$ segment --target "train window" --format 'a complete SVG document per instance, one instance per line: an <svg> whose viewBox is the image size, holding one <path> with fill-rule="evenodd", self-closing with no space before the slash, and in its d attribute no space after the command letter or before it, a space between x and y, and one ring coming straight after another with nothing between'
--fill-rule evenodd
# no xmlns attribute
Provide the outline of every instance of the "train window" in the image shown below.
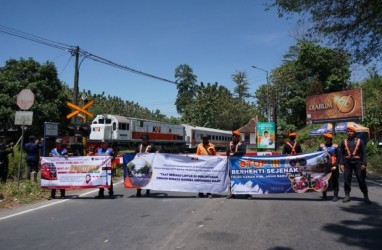
<svg viewBox="0 0 382 250"><path fill-rule="evenodd" d="M144 125L144 121L140 120L139 123L140 121L140 127L143 127Z"/></svg>
<svg viewBox="0 0 382 250"><path fill-rule="evenodd" d="M111 124L111 119L106 119L106 124Z"/></svg>
<svg viewBox="0 0 382 250"><path fill-rule="evenodd" d="M172 131L170 127L169 132L170 134Z"/></svg>
<svg viewBox="0 0 382 250"><path fill-rule="evenodd" d="M103 119L99 119L99 124L104 124L105 120Z"/></svg>
<svg viewBox="0 0 382 250"><path fill-rule="evenodd" d="M126 123L119 123L118 126L119 129L122 130L128 130L127 127L128 124Z"/></svg>
<svg viewBox="0 0 382 250"><path fill-rule="evenodd" d="M116 124L115 121L112 125L113 129L114 132L116 129Z"/></svg>

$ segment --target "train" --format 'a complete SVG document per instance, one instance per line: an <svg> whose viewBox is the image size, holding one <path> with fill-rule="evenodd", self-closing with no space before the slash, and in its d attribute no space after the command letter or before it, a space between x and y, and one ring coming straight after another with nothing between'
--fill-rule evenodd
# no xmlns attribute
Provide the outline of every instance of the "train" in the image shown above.
<svg viewBox="0 0 382 250"><path fill-rule="evenodd" d="M161 152L174 153L191 153L195 152L198 144L202 142L202 135L206 134L210 137L210 142L214 144L217 150L224 150L231 139L232 131L222 130L197 126L186 124L172 124L164 122L117 115L109 114L102 114L95 117L92 121L90 127L90 133L88 143L98 143L103 140L107 141L120 148L135 148L141 141L142 135L148 135L151 141Z"/></svg>

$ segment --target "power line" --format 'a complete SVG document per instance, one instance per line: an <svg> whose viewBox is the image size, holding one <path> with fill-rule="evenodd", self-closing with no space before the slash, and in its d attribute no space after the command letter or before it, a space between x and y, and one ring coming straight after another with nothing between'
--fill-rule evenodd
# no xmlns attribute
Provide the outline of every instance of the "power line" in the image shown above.
<svg viewBox="0 0 382 250"><path fill-rule="evenodd" d="M59 42L57 42L40 37L36 36L14 29L6 27L7 26L0 25L0 32L14 36L21 38L38 43L48 46L63 50L68 50L66 51L73 50L74 46L67 45Z"/></svg>
<svg viewBox="0 0 382 250"><path fill-rule="evenodd" d="M21 38L55 48L68 51L74 56L74 52L77 46L73 46L43 38L20 31L1 25L0 26L0 32ZM114 62L96 55L90 53L84 50L80 49L79 52L81 56L84 56L84 59L87 58L97 62L130 72L162 81L170 83L177 85L176 82L137 70L131 68Z"/></svg>

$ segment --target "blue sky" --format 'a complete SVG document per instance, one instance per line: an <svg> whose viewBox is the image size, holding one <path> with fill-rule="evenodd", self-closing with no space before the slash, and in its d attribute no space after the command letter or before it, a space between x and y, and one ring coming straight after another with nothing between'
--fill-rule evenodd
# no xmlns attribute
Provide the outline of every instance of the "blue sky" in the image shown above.
<svg viewBox="0 0 382 250"><path fill-rule="evenodd" d="M294 35L296 20L279 19L275 10L265 12L264 0L195 0L191 1L171 0L111 0L107 1L91 0L37 0L33 1L17 0L8 1L0 0L0 25L8 27L57 42L77 46L91 53L130 68L174 81L175 68L181 64L188 64L193 70L198 82L211 83L217 82L233 91L235 85L230 76L239 70L247 73L252 95L260 85L266 83L266 72L254 69L251 65L270 71L281 64L282 57L295 42ZM175 105L177 90L175 85L139 75L85 59L80 66L79 89L91 90L94 94L104 92L113 96L118 96L125 100L133 101L151 110L159 109L166 116L177 116ZM5 34L0 32L0 67L4 66L6 60L32 57L40 63L50 61L55 63L60 79L72 87L74 76L74 58L68 52Z"/></svg>

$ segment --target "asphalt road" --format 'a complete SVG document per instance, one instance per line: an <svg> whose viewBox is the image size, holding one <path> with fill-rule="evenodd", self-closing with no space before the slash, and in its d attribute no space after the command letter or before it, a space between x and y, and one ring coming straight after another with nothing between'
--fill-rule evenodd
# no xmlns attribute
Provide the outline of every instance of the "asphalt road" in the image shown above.
<svg viewBox="0 0 382 250"><path fill-rule="evenodd" d="M65 200L45 201L11 210L0 211L0 250L29 249L129 249L272 249L276 250L289 249L380 249L382 245L382 192L381 179L368 183L370 197L372 205L365 204L355 179L353 179L352 199L350 203L324 201L320 199L321 193L259 195L250 200L240 197L228 200L223 196L215 195L213 199L199 198L193 193L157 192L153 189L151 198L134 198L135 190L124 189L122 184L115 185L116 199L95 200L96 190L82 190ZM339 195L343 197L343 183ZM333 192L328 192L330 199Z"/></svg>

